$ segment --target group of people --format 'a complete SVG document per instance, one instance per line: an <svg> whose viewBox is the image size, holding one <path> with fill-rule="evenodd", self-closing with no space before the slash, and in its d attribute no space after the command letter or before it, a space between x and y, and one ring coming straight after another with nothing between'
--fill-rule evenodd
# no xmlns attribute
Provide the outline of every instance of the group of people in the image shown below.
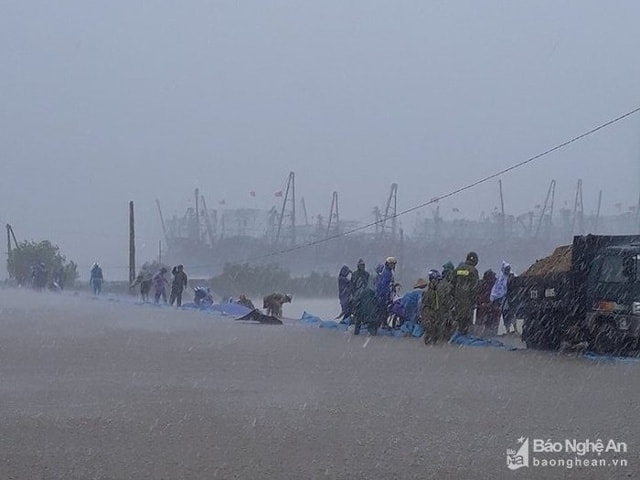
<svg viewBox="0 0 640 480"><path fill-rule="evenodd" d="M358 335L365 324L371 335L376 335L379 328L391 328L399 326L406 335L423 336L425 344L447 342L455 330L463 334L468 334L473 323L474 311L477 307L476 325L482 325L488 334L497 334L498 320L503 316L507 332L515 326L507 300L507 288L509 276L513 275L509 264L504 261L498 277L490 270L485 273L481 282L477 268L479 255L472 251L467 254L465 261L456 266L451 262L444 263L441 271L435 269L429 270L427 277L418 279L413 289L402 296L398 292L399 284L395 282L394 275L397 260L393 257L388 257L383 264L376 267L376 275L372 282L363 260L359 259L355 272L343 264L338 277L338 290L341 312L338 318L351 320L354 326L354 334Z"/></svg>
<svg viewBox="0 0 640 480"><path fill-rule="evenodd" d="M167 267L161 267L155 274L146 266L141 270L134 281L128 288L134 288L139 286L142 300L145 303L149 302L149 296L153 288L154 300L155 303L159 305L161 298L164 303L181 307L184 292L188 285L188 277L184 270L184 266L181 264L172 268L171 273L173 277L170 283L167 277L168 271ZM213 294L211 288L203 286L194 286L194 292L193 303L198 307L206 308L214 304ZM240 304L252 310L255 308L252 302L242 293L237 300L231 298L224 300L226 301ZM171 286L167 300L167 287ZM279 313L282 314L281 303Z"/></svg>
<svg viewBox="0 0 640 480"><path fill-rule="evenodd" d="M363 325L367 327L371 335L375 335L388 317L393 303L396 284L394 280L394 273L397 263L396 257L388 257L383 264L376 269L376 276L373 282L370 282L370 275L366 268L364 260L360 259L357 264L355 271L351 271L345 264L341 269L338 281L341 310L339 317L344 319L350 317L354 325L354 334L358 335Z"/></svg>
<svg viewBox="0 0 640 480"><path fill-rule="evenodd" d="M35 290L41 291L46 288L49 274L49 271L46 266L45 262L41 262L36 265L31 266L31 279L32 285Z"/></svg>
<svg viewBox="0 0 640 480"><path fill-rule="evenodd" d="M139 285L142 299L145 303L149 301L149 295L153 286L154 292L154 303L159 304L161 299L166 303L172 305L175 303L177 307L181 307L183 293L188 284L188 277L184 270L184 266L180 264L172 268L171 273L173 277L171 284L167 278L168 269L164 267L154 274L146 269L141 270L134 281L129 288L134 288ZM169 300L167 300L167 286L171 286Z"/></svg>
<svg viewBox="0 0 640 480"><path fill-rule="evenodd" d="M149 302L149 297L153 288L154 303L159 304L161 300L166 304L181 306L184 292L188 284L188 278L183 265L177 265L170 270L173 277L171 283L167 277L168 271L167 267L162 267L155 273L147 266L143 267L129 287L132 289L139 286L141 298L144 303ZM286 294L274 293L264 297L263 302L268 315L273 315L277 317L282 317L282 304L291 302L291 296ZM194 292L193 303L200 308L207 308L215 303L211 288L204 286L194 286ZM222 303L236 303L252 310L256 309L253 303L245 294L240 294L237 300L231 297L224 297ZM170 285L170 292L167 299L167 289Z"/></svg>
<svg viewBox="0 0 640 480"><path fill-rule="evenodd" d="M63 290L64 284L64 269L60 266L50 271L45 262L40 262L30 266L30 281L33 288L38 291L43 291L47 288L52 291L59 291Z"/></svg>

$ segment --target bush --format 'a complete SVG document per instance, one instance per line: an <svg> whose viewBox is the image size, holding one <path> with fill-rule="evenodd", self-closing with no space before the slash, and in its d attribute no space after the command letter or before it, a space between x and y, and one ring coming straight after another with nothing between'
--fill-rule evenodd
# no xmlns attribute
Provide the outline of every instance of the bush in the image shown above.
<svg viewBox="0 0 640 480"><path fill-rule="evenodd" d="M224 266L222 274L211 279L211 288L224 297L236 297L241 293L254 296L276 292L287 293L307 297L328 297L337 295L337 278L327 273L312 272L308 277L291 277L290 272L274 264L264 265L234 264L229 263Z"/></svg>

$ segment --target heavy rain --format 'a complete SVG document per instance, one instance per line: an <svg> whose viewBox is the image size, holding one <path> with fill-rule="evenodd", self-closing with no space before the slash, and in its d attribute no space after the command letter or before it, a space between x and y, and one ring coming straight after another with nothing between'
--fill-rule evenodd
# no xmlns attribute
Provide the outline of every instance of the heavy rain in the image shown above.
<svg viewBox="0 0 640 480"><path fill-rule="evenodd" d="M596 2L295 2L72 2L6 2L0 6L0 60L2 64L0 220L6 229L0 308L0 458L0 479L285 479L634 478L640 471L640 177L640 65L637 61L639 4Z"/></svg>

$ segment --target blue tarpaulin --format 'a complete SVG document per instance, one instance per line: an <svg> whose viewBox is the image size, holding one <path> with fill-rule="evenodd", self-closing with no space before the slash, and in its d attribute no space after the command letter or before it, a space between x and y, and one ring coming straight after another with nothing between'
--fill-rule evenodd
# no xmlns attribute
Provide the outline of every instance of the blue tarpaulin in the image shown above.
<svg viewBox="0 0 640 480"><path fill-rule="evenodd" d="M510 351L523 350L524 348L506 344L494 338L488 338L471 335L463 335L456 330L448 342L455 345L502 348ZM182 305L183 308L196 309L213 313L237 317L247 315L251 310L237 303L224 303L216 304L205 307L190 302ZM324 320L319 317L304 311L300 320L305 323L321 328L347 331L351 324L350 316L339 322L332 320ZM390 329L379 328L378 336L411 337L419 338L422 334L422 328L419 323L413 324L407 323L400 328ZM597 354L589 351L582 355L586 359L594 361L624 363L631 363L640 364L640 357L609 356ZM363 333L368 332L365 327ZM153 306L155 304L144 304Z"/></svg>
<svg viewBox="0 0 640 480"><path fill-rule="evenodd" d="M313 324L317 325L321 328L338 329L344 331L348 329L349 324L330 320L322 320L321 318L308 313L306 311L302 313L301 321L309 324Z"/></svg>
<svg viewBox="0 0 640 480"><path fill-rule="evenodd" d="M468 346L489 347L493 347L504 348L508 350L521 350L518 347L507 345L500 341L495 339L481 337L470 335L464 335L457 331L455 331L449 341L452 344Z"/></svg>
<svg viewBox="0 0 640 480"><path fill-rule="evenodd" d="M449 341L450 344L465 346L486 347L501 348L510 351L524 350L524 348L506 344L494 338L489 338L470 335L464 335L457 331L455 331ZM348 329L351 324L351 319L347 318L340 322L329 320L324 320L305 311L300 320L305 323L323 328L334 329L344 331ZM414 326L408 323L402 327L394 329L383 329L381 328L377 331L379 336L410 337L421 337L422 333L422 327L417 322ZM595 360L628 363L640 363L640 358L634 357L619 357L598 355L589 351L584 357L591 360ZM362 332L368 332L364 328Z"/></svg>
<svg viewBox="0 0 640 480"><path fill-rule="evenodd" d="M192 302L190 302L182 305L183 308L191 308L209 312L232 316L236 316L240 317L245 315L251 311L251 309L237 303L222 303L205 306L199 306Z"/></svg>
<svg viewBox="0 0 640 480"><path fill-rule="evenodd" d="M400 328L400 330L407 336L412 336L418 338L422 336L424 332L423 328L421 324L416 322L404 322Z"/></svg>
<svg viewBox="0 0 640 480"><path fill-rule="evenodd" d="M600 361L614 362L629 363L640 363L640 358L636 357L611 356L602 355L592 352L586 352L583 356L589 360Z"/></svg>
<svg viewBox="0 0 640 480"><path fill-rule="evenodd" d="M300 320L305 323L312 325L316 325L321 328L335 329L342 331L347 331L351 323L350 321L343 321L339 322L331 320L324 320L305 311L302 315ZM404 337L405 333L399 329L384 329L380 328L378 331L378 335L382 336L383 335L389 336ZM367 332L366 327L362 332Z"/></svg>

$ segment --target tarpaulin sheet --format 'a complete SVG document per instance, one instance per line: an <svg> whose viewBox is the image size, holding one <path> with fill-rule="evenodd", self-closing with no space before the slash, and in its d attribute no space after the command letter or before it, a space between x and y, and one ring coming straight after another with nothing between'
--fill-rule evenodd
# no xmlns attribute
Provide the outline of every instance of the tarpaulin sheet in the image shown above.
<svg viewBox="0 0 640 480"><path fill-rule="evenodd" d="M640 357L634 357L612 356L602 355L592 352L586 352L583 356L589 360L600 361L614 362L629 363L640 363Z"/></svg>
<svg viewBox="0 0 640 480"><path fill-rule="evenodd" d="M233 316L244 316L252 310L242 305L235 303L221 303L205 306L199 306L192 302L190 302L182 305L183 308L191 308L218 314Z"/></svg>
<svg viewBox="0 0 640 480"><path fill-rule="evenodd" d="M509 350L521 350L518 347L507 345L500 341L495 339L475 336L473 335L464 335L457 331L455 331L449 341L449 343L458 345L482 347L492 347L503 348Z"/></svg>

